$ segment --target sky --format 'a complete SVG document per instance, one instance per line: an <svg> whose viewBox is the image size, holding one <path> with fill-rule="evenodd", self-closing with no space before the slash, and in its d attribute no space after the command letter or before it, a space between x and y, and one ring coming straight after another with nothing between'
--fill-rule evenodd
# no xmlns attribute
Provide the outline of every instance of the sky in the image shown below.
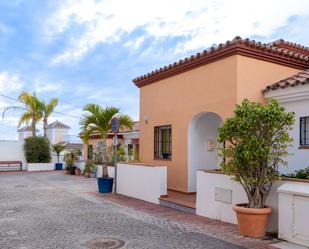
<svg viewBox="0 0 309 249"><path fill-rule="evenodd" d="M95 103L104 106L114 106L120 108L121 112L128 114L135 120L139 120L139 90L132 82L133 78L190 55L239 36L265 42L269 42L282 38L289 41L309 46L309 0L191 0L30 0L0 0L0 110L1 114L6 107L20 105L15 100L22 91L28 91L47 101L54 96L60 100L55 113L50 118L50 122L58 120L71 126L71 134L79 134L79 119L83 112L82 107L88 103ZM0 139L12 140L17 138L17 127L20 111L9 111L0 122ZM38 128L42 130L40 123Z"/></svg>

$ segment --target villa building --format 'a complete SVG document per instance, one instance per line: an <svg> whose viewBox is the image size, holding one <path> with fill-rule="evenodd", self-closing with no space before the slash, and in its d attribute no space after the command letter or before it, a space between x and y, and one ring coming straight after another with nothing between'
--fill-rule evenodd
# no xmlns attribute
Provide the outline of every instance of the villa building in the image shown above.
<svg viewBox="0 0 309 249"><path fill-rule="evenodd" d="M133 128L129 130L120 131L117 135L117 145L120 146L124 146L126 154L127 155L129 160L139 160L139 132L140 134L139 128L140 130L139 125L140 125L139 121L135 121L133 125ZM84 158L88 159L92 159L95 152L97 152L98 147L102 145L104 141L99 134L92 134L89 138L88 142L84 144L83 152ZM113 133L109 133L105 142L105 145L108 147L113 145L114 143L114 135Z"/></svg>
<svg viewBox="0 0 309 249"><path fill-rule="evenodd" d="M309 68L309 48L281 40L265 44L247 39L237 37L232 40L144 75L133 80L135 84L140 90L140 159L141 163L167 166L167 185L169 189L188 193L196 191L197 169L218 169L221 160L218 156L218 148L223 145L217 144L217 129L222 125L224 120L232 115L236 105L246 98L252 101L265 102L265 97L275 97L290 111L296 112L296 123L292 134L294 138L293 157L289 158L289 171L308 166L309 150L303 150L309 148L309 88L308 71L303 71Z"/></svg>

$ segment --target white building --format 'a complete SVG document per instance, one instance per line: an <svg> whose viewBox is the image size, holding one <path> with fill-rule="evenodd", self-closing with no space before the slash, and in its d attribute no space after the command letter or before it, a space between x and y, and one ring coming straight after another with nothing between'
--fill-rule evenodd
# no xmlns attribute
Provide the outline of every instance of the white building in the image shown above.
<svg viewBox="0 0 309 249"><path fill-rule="evenodd" d="M282 168L279 170L283 173L292 172L299 169L309 167L309 69L308 69L297 74L267 86L263 91L265 97L277 99L279 102L287 111L295 113L295 123L291 132L289 133L294 140L293 145L290 149L291 155L287 158L288 166L287 168Z"/></svg>
<svg viewBox="0 0 309 249"><path fill-rule="evenodd" d="M24 141L24 139L28 138L26 137L31 137L32 135L32 130L31 126L26 126L17 130L18 134L18 140L20 141ZM40 131L36 130L37 133Z"/></svg>
<svg viewBox="0 0 309 249"><path fill-rule="evenodd" d="M69 126L57 120L56 121L48 125L47 134L49 140L51 144L56 144L65 141L65 136L66 138L69 134L70 127Z"/></svg>

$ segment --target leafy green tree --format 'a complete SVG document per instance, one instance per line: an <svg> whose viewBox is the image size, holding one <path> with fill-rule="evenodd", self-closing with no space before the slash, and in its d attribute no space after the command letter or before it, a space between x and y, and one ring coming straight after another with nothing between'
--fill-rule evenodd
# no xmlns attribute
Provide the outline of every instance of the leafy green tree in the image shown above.
<svg viewBox="0 0 309 249"><path fill-rule="evenodd" d="M221 165L222 170L228 174L233 175L233 179L242 185L247 195L249 208L263 208L272 186L273 182L279 179L279 174L278 169L279 165L288 165L284 159L288 154L288 148L291 144L292 140L289 135L288 131L291 130L294 122L294 113L286 112L284 108L279 105L277 101L269 99L265 105L245 100L239 105L236 106L233 117L227 119L222 128L219 128L219 137L218 141L226 145L220 150L220 154L224 159Z"/></svg>
<svg viewBox="0 0 309 249"><path fill-rule="evenodd" d="M102 139L106 140L108 134L111 130L111 122L114 117L117 116L119 121L119 129L122 130L126 128L133 128L133 120L127 115L121 114L119 109L114 107L108 107L104 108L96 104L88 104L83 109L86 113L82 117L80 121L81 136L82 136L84 141L87 142L90 135L95 134L99 134ZM108 171L107 164L108 160L107 155L107 148L102 146L103 150L102 152L103 160L103 177L108 177Z"/></svg>
<svg viewBox="0 0 309 249"><path fill-rule="evenodd" d="M11 109L19 110L23 111L20 118L19 122L18 127L25 123L28 124L29 122L32 124L30 124L33 136L36 136L36 127L37 123L41 120L42 116L41 109L41 103L39 99L36 96L24 91L19 95L18 100L24 104L24 106L23 107L15 106L11 106L4 109L2 117L4 118L6 112Z"/></svg>

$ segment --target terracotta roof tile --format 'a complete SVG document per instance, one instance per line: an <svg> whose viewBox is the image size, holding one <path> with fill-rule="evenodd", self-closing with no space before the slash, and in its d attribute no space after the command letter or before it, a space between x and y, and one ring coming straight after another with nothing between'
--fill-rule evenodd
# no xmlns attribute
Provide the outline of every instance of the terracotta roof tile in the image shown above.
<svg viewBox="0 0 309 249"><path fill-rule="evenodd" d="M264 93L268 92L272 90L281 89L289 87L296 87L294 86L309 84L309 69L307 69L297 74L287 78L279 81L268 86L264 89L261 91Z"/></svg>
<svg viewBox="0 0 309 249"><path fill-rule="evenodd" d="M69 126L65 124L60 122L61 121L56 120L56 121L48 125L48 128L51 129L51 128L70 129L70 128Z"/></svg>
<svg viewBox="0 0 309 249"><path fill-rule="evenodd" d="M219 44L218 46L214 46L202 52L190 56L173 63L150 72L141 76L134 78L133 81L136 86L140 87L181 73L214 61L234 54L238 54L260 59L300 69L305 69L309 67L309 52L308 48L297 44L286 42L281 40L271 43L263 43L248 39L243 39L237 35L232 41L228 41L223 44Z"/></svg>
<svg viewBox="0 0 309 249"><path fill-rule="evenodd" d="M284 39L280 39L273 42L269 43L269 45L286 50L289 50L295 52L299 54L309 55L309 47L304 46L300 44L294 43L288 41L282 40Z"/></svg>

